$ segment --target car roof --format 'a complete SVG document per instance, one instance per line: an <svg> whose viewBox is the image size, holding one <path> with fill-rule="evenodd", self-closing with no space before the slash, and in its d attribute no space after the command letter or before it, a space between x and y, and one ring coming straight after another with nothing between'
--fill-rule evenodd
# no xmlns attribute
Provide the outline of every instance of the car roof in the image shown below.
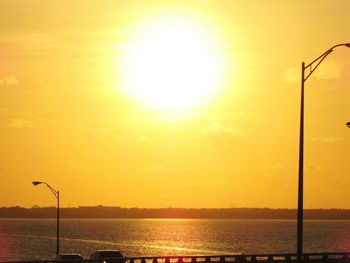
<svg viewBox="0 0 350 263"><path fill-rule="evenodd" d="M119 250L107 249L104 249L100 250L95 250L91 255L97 254L112 253L118 254L118 256L120 256L124 257L121 251Z"/></svg>
<svg viewBox="0 0 350 263"><path fill-rule="evenodd" d="M65 254L60 254L55 257L57 258L81 258L83 257L79 254L75 253L63 253Z"/></svg>
<svg viewBox="0 0 350 263"><path fill-rule="evenodd" d="M107 252L118 253L122 254L123 253L119 250L107 249L104 249L100 250L96 250L92 253L96 253Z"/></svg>

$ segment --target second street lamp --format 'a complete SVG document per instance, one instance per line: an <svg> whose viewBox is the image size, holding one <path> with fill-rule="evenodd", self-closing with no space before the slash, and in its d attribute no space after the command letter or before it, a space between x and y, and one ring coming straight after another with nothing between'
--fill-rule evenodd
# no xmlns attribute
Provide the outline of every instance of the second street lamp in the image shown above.
<svg viewBox="0 0 350 263"><path fill-rule="evenodd" d="M305 62L302 62L301 90L300 123L300 130L299 153L299 163L298 186L298 202L297 225L297 259L299 263L302 262L303 244L303 169L304 163L303 165L304 153L304 86L305 82L316 69L320 64L334 49L338 47L343 46L350 48L350 43L345 43L341 44L338 44L332 47L325 52L317 58L307 65L305 67ZM350 122L348 122L346 126L350 127ZM307 73L306 70L310 70Z"/></svg>
<svg viewBox="0 0 350 263"><path fill-rule="evenodd" d="M39 185L40 184L45 184L47 186L57 199L57 228L56 245L56 255L60 254L59 253L59 191L54 189L50 185L45 182L38 181L34 181L31 183L35 186Z"/></svg>

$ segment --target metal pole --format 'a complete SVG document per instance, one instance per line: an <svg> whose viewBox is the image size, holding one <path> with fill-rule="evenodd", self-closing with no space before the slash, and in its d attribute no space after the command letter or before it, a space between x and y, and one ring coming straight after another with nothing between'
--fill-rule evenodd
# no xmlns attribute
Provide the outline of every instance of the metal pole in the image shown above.
<svg viewBox="0 0 350 263"><path fill-rule="evenodd" d="M302 62L302 66L301 71L302 71L301 82L301 97L300 120L300 131L299 154L299 165L298 188L298 200L297 223L297 262L301 263L303 259L303 198L303 185L304 147L304 83L317 68L324 59L332 52L334 48L341 46L345 46L350 48L350 43L345 43L341 44L338 44L329 49L321 55L306 66L304 62ZM308 67L310 70L305 78L305 71ZM350 129L350 121L346 124ZM313 65L314 63L318 63L314 66Z"/></svg>
<svg viewBox="0 0 350 263"><path fill-rule="evenodd" d="M57 241L56 254L59 255L59 191L57 191Z"/></svg>
<svg viewBox="0 0 350 263"><path fill-rule="evenodd" d="M304 96L305 68L305 64L306 63L302 62L302 66L301 87L301 97L300 120L300 131L299 154L299 165L298 188L298 202L297 223L297 259L299 263L303 262L302 261L303 245L303 166L304 144Z"/></svg>

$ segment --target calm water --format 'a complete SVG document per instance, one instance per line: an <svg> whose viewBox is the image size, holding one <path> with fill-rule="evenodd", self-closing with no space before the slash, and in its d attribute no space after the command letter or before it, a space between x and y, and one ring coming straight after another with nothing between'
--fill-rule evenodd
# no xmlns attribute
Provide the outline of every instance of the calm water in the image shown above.
<svg viewBox="0 0 350 263"><path fill-rule="evenodd" d="M77 252L87 258L93 250L107 248L120 249L127 256L183 255L196 255L246 253L295 253L296 235L296 222L283 220L172 220L152 219L148 220L136 219L61 219L61 252ZM54 257L56 248L56 219L0 219L0 261L13 260L48 259ZM337 251L350 251L350 221L305 221L304 246L306 252Z"/></svg>

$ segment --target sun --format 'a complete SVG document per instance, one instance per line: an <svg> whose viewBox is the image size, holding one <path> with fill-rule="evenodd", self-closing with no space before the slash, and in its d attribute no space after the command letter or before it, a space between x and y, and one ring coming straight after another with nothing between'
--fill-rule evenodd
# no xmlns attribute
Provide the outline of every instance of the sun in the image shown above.
<svg viewBox="0 0 350 263"><path fill-rule="evenodd" d="M150 107L158 109L171 111L192 108L204 103L213 95L220 85L222 69L222 64L216 39L205 24L200 24L188 18L176 16L170 16L154 19L142 23L135 28L135 37L126 46L122 69L123 81L123 86L127 94L131 97Z"/></svg>

